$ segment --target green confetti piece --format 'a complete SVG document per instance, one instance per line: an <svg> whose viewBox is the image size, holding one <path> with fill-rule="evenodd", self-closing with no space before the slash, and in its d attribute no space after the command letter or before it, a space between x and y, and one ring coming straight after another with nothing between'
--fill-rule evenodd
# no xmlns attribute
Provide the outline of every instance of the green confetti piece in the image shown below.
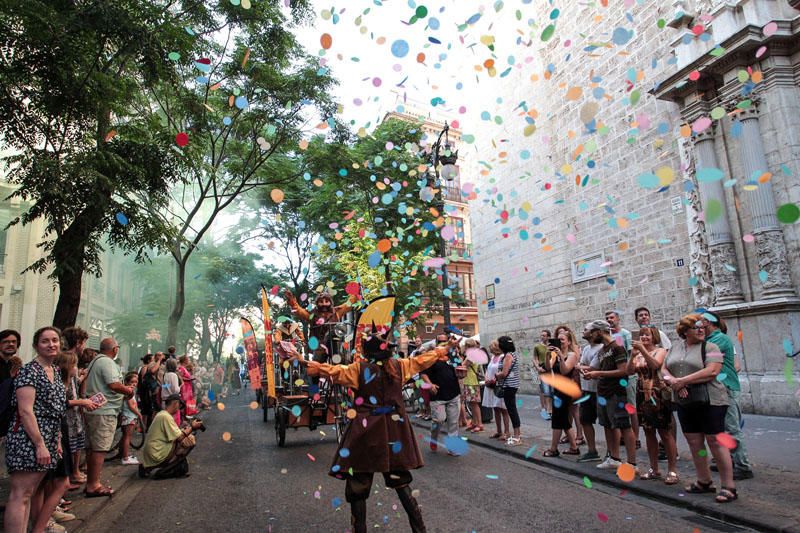
<svg viewBox="0 0 800 533"><path fill-rule="evenodd" d="M711 198L706 204L705 213L705 219L706 223L712 223L718 220L723 213L723 208L722 204L719 200Z"/></svg>
<svg viewBox="0 0 800 533"><path fill-rule="evenodd" d="M486 477L488 479L495 480L499 478L497 475L491 474L487 474Z"/></svg>
<svg viewBox="0 0 800 533"><path fill-rule="evenodd" d="M720 57L726 53L726 49L720 46L718 46L709 52L709 55L716 57Z"/></svg>
<svg viewBox="0 0 800 533"><path fill-rule="evenodd" d="M749 78L749 73L745 70L739 70L737 74L737 77L739 82L743 83L747 82Z"/></svg>
<svg viewBox="0 0 800 533"><path fill-rule="evenodd" d="M787 358L784 367L784 373L785 379L788 385L793 385L794 381L793 371L794 363L792 358Z"/></svg>
<svg viewBox="0 0 800 533"><path fill-rule="evenodd" d="M641 94L640 90L637 89L632 92L630 96L630 103L632 106L637 104L640 100Z"/></svg>
<svg viewBox="0 0 800 533"><path fill-rule="evenodd" d="M657 21L657 26L659 29L663 29L666 25L666 23L665 19L662 18Z"/></svg>
<svg viewBox="0 0 800 533"><path fill-rule="evenodd" d="M708 453L706 449L703 449L698 451L698 456L701 457L705 457L709 454Z"/></svg>
<svg viewBox="0 0 800 533"><path fill-rule="evenodd" d="M788 224L792 224L796 222L800 217L800 208L796 204L788 203L779 207L776 213L777 218L781 223Z"/></svg>
<svg viewBox="0 0 800 533"><path fill-rule="evenodd" d="M583 479L583 483L586 488L591 489L592 487L592 483L588 476L584 476Z"/></svg>
<svg viewBox="0 0 800 533"><path fill-rule="evenodd" d="M713 109L712 110L710 114L712 119L717 120L721 119L722 118L726 115L726 110L722 107L718 106Z"/></svg>
<svg viewBox="0 0 800 533"><path fill-rule="evenodd" d="M554 34L555 30L555 25L553 24L549 24L543 31L541 35L541 41L545 42L549 40Z"/></svg>

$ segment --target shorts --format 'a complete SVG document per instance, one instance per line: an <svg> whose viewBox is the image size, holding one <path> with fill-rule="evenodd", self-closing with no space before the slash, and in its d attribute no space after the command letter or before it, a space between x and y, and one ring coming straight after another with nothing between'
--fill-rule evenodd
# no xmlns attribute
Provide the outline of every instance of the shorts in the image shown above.
<svg viewBox="0 0 800 533"><path fill-rule="evenodd" d="M684 405L676 404L678 417L684 434L690 433L710 435L715 435L725 431L725 418L728 407L727 405L718 406L706 404L692 404Z"/></svg>
<svg viewBox="0 0 800 533"><path fill-rule="evenodd" d="M539 389L542 396L544 397L548 397L552 398L553 396L553 387L540 381L539 385Z"/></svg>
<svg viewBox="0 0 800 533"><path fill-rule="evenodd" d="M624 406L627 399L625 395L612 395L605 399L605 406L601 401L602 397L598 397L597 408L599 421L600 425L606 428L617 429L627 429L631 427L630 417Z"/></svg>
<svg viewBox="0 0 800 533"><path fill-rule="evenodd" d="M130 417L126 416L123 416L120 425L123 426L134 425L137 421L138 419L135 415Z"/></svg>
<svg viewBox="0 0 800 533"><path fill-rule="evenodd" d="M571 422L569 414L570 407L572 404L572 399L568 396L563 396L557 393L555 394L551 420L551 429L558 430L569 430L571 427ZM556 404L560 404L557 408Z"/></svg>
<svg viewBox="0 0 800 533"><path fill-rule="evenodd" d="M481 403L481 398L480 387L471 385L465 385L461 384L461 394L462 402L467 403Z"/></svg>
<svg viewBox="0 0 800 533"><path fill-rule="evenodd" d="M628 377L627 381L626 390L626 395L627 403L631 404L633 407L637 407L637 393L638 375L633 375Z"/></svg>
<svg viewBox="0 0 800 533"><path fill-rule="evenodd" d="M583 391L585 395L589 395L588 399L579 404L579 420L582 425L590 425L595 423L597 419L597 396L595 392L591 392Z"/></svg>
<svg viewBox="0 0 800 533"><path fill-rule="evenodd" d="M87 448L92 451L99 452L107 452L111 449L117 425L117 415L90 414L86 414L85 419L86 420Z"/></svg>

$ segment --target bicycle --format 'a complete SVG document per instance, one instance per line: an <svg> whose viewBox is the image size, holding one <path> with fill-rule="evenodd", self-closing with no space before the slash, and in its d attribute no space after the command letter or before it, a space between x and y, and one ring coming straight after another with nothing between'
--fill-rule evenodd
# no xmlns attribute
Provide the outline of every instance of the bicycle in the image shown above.
<svg viewBox="0 0 800 533"><path fill-rule="evenodd" d="M118 450L123 436L123 427L121 424L122 418L118 417L117 424L112 442L112 446L107 453L105 461L108 461L121 458ZM135 450L139 450L143 447L145 439L145 431L141 426L140 421L137 419L134 424L134 428L131 435L130 447Z"/></svg>

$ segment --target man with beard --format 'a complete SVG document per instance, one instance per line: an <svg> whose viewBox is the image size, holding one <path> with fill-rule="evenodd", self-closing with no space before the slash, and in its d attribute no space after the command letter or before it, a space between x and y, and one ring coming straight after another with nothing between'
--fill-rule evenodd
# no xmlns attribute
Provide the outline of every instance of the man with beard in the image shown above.
<svg viewBox="0 0 800 533"><path fill-rule="evenodd" d="M419 506L409 486L412 480L410 470L423 467L423 460L416 441L414 430L406 413L402 391L404 383L439 360L448 360L447 347L441 347L418 356L401 359L392 357L391 329L378 331L373 322L372 331L362 339L364 359L349 365L333 365L302 361L307 366L309 375L326 377L341 385L354 389L356 397L354 403L355 417L348 425L329 473L333 477L346 480L345 496L351 507L351 522L354 533L367 533L367 499L370 494L374 473L382 473L387 488L395 489L408 516L413 533L422 533L426 531Z"/></svg>
<svg viewBox="0 0 800 533"><path fill-rule="evenodd" d="M351 308L356 296L351 295L347 303L334 307L331 295L326 292L322 292L316 297L314 309L310 312L302 307L290 291L286 290L284 294L295 315L309 323L309 344L315 339L318 346L314 349L310 348L313 354L313 360L317 362L326 362L332 354L328 353L332 350L331 328L329 324L340 322L342 318Z"/></svg>

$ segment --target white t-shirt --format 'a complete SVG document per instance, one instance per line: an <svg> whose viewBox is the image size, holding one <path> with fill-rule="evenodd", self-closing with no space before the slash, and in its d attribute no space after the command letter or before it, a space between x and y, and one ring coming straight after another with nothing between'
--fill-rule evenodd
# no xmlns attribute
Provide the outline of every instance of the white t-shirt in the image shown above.
<svg viewBox="0 0 800 533"><path fill-rule="evenodd" d="M603 347L603 343L594 345L588 344L582 348L579 364L585 366L589 366L595 369L599 368L598 354ZM597 380L591 380L581 377L581 390L588 392L597 392Z"/></svg>

